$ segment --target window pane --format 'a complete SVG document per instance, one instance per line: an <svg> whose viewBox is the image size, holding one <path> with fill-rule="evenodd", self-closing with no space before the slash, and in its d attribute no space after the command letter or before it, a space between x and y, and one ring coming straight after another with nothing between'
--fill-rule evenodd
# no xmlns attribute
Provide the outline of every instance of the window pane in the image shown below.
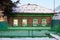
<svg viewBox="0 0 60 40"><path fill-rule="evenodd" d="M38 19L33 19L33 26L38 26Z"/></svg>
<svg viewBox="0 0 60 40"><path fill-rule="evenodd" d="M27 19L22 19L22 26L27 26Z"/></svg>
<svg viewBox="0 0 60 40"><path fill-rule="evenodd" d="M46 18L43 18L42 21L42 26L46 26L47 25L47 21Z"/></svg>
<svg viewBox="0 0 60 40"><path fill-rule="evenodd" d="M13 22L13 26L18 26L18 19L14 19Z"/></svg>

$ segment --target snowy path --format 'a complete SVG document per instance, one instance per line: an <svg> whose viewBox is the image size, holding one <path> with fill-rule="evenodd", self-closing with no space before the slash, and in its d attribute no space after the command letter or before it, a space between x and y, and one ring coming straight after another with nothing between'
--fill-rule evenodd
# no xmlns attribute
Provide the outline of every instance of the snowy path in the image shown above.
<svg viewBox="0 0 60 40"><path fill-rule="evenodd" d="M49 34L55 38L55 39L60 40L60 36L52 34Z"/></svg>
<svg viewBox="0 0 60 40"><path fill-rule="evenodd" d="M57 40L53 38L44 37L46 38L0 38L0 40Z"/></svg>
<svg viewBox="0 0 60 40"><path fill-rule="evenodd" d="M49 34L55 38L44 37L36 38L0 38L0 40L60 40L60 36L53 34Z"/></svg>

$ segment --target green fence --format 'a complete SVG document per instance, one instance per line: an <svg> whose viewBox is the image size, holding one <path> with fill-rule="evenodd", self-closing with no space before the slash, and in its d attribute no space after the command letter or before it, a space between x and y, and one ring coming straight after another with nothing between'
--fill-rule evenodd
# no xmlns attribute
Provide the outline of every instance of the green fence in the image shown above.
<svg viewBox="0 0 60 40"><path fill-rule="evenodd" d="M49 33L48 29L49 31L51 29L51 27L9 27L8 23L4 22L0 22L0 37L47 37L46 33Z"/></svg>
<svg viewBox="0 0 60 40"><path fill-rule="evenodd" d="M45 35L50 33L49 29L50 31L51 29L51 27L9 27L8 23L4 22L0 22L0 37L47 37L49 35Z"/></svg>
<svg viewBox="0 0 60 40"><path fill-rule="evenodd" d="M0 37L48 37L48 35L45 35L49 33L49 31L47 30L41 30L43 31L39 30L11 30L9 31L0 31Z"/></svg>
<svg viewBox="0 0 60 40"><path fill-rule="evenodd" d="M3 21L5 22L0 22L0 30L4 30L5 29L6 31L8 24L7 26L7 22Z"/></svg>
<svg viewBox="0 0 60 40"><path fill-rule="evenodd" d="M60 33L60 20L52 20L52 24L50 25L52 25L52 29L55 30L55 31Z"/></svg>

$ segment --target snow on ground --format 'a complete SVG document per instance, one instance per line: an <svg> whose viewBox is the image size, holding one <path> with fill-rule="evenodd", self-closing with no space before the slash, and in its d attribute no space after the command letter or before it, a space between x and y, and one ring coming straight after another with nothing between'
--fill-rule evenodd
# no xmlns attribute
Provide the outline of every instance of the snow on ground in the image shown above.
<svg viewBox="0 0 60 40"><path fill-rule="evenodd" d="M44 37L40 38L0 38L0 40L55 40L57 39L45 37L43 38Z"/></svg>
<svg viewBox="0 0 60 40"><path fill-rule="evenodd" d="M0 40L60 40L60 36L59 36L55 34L50 34L50 35L55 38L44 37L36 38L38 37L32 38L0 38Z"/></svg>
<svg viewBox="0 0 60 40"><path fill-rule="evenodd" d="M60 40L60 36L59 36L55 34L49 34L58 40Z"/></svg>

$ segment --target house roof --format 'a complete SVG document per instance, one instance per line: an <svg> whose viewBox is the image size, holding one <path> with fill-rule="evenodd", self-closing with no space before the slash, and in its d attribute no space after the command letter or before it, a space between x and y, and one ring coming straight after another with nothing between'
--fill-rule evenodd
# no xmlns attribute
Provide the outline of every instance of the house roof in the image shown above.
<svg viewBox="0 0 60 40"><path fill-rule="evenodd" d="M13 6L13 12L20 13L54 13L52 10L41 6L39 6L35 4L27 4L17 7L14 8Z"/></svg>

